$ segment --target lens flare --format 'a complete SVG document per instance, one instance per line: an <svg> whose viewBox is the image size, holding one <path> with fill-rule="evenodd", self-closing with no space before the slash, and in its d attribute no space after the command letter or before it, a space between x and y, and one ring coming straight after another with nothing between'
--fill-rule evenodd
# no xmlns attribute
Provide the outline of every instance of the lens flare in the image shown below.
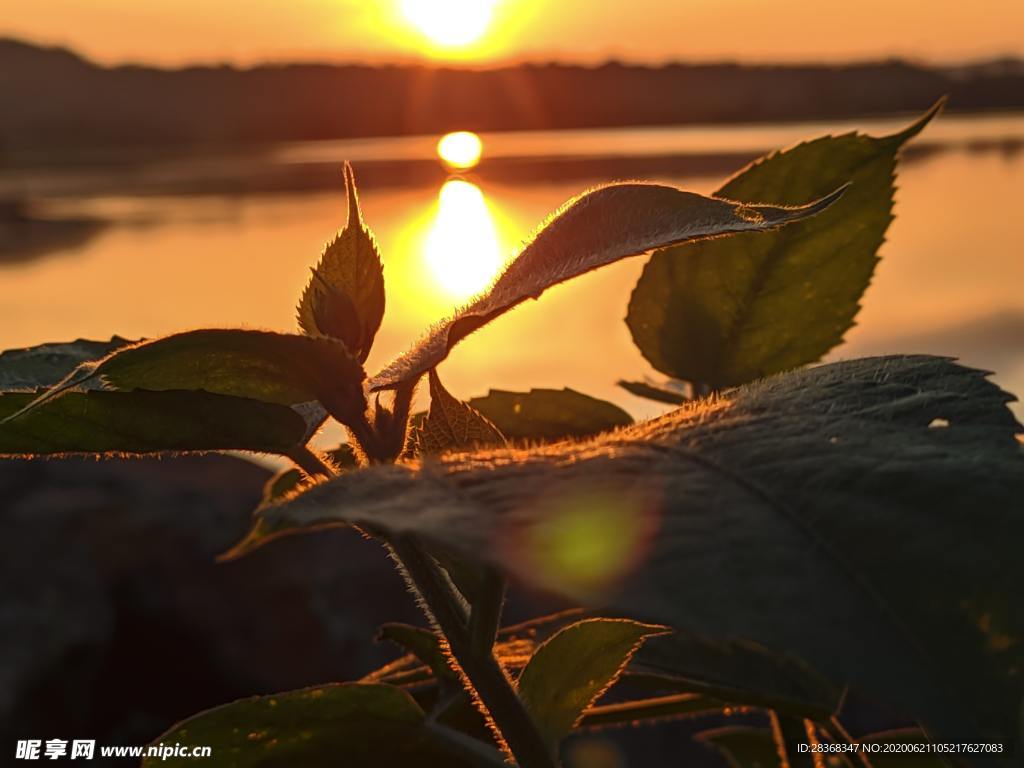
<svg viewBox="0 0 1024 768"><path fill-rule="evenodd" d="M623 579L645 556L658 525L658 501L654 493L614 487L592 487L553 496L541 502L541 512L530 517L531 522L506 538L504 545L511 548L510 554L533 574L538 583L565 590L582 598L601 594Z"/></svg>
<svg viewBox="0 0 1024 768"><path fill-rule="evenodd" d="M503 264L497 231L492 216L482 192L475 184L461 179L451 179L444 184L439 193L437 214L427 235L424 246L426 260L435 279L446 292L455 298L466 299L485 289L499 272Z"/></svg>
<svg viewBox="0 0 1024 768"><path fill-rule="evenodd" d="M402 0L401 8L407 20L436 45L451 47L465 46L476 41L483 36L491 22L496 0Z"/></svg>
<svg viewBox="0 0 1024 768"><path fill-rule="evenodd" d="M447 134L438 141L437 148L437 154L448 167L454 170L464 170L474 167L478 164L482 154L483 146L481 139L474 133L466 131L460 131Z"/></svg>

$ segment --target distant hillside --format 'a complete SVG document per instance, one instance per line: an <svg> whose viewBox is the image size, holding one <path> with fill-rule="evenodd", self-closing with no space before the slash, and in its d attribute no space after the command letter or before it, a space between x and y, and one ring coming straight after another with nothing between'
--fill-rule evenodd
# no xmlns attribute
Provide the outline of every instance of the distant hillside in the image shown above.
<svg viewBox="0 0 1024 768"><path fill-rule="evenodd" d="M945 92L951 95L950 109L968 111L1024 108L1024 65L1011 60L950 69L927 68L896 61L835 66L746 66L727 64L672 64L656 68L609 63L595 68L555 64L531 64L480 71L414 66L269 65L252 68L202 67L168 70L136 66L100 67L64 49L44 48L13 40L0 40L0 150L121 145L167 145L250 142L431 133L454 129L503 130L836 118L921 110Z"/></svg>

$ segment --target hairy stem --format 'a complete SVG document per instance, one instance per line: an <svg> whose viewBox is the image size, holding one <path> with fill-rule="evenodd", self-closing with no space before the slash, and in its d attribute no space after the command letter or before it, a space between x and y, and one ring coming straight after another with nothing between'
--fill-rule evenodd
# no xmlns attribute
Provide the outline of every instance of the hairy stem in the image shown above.
<svg viewBox="0 0 1024 768"><path fill-rule="evenodd" d="M440 575L438 567L413 539L399 538L391 542L393 551L406 570L411 582L415 586L444 636L454 657L518 764L522 768L557 768L557 763L520 699L505 671L490 650L485 654L475 654L470 638L468 618Z"/></svg>
<svg viewBox="0 0 1024 768"><path fill-rule="evenodd" d="M772 732L774 736L783 768L824 768L823 756L820 752L800 751L799 745L803 744L812 747L819 742L812 722L793 716L780 714L771 710L770 715Z"/></svg>
<svg viewBox="0 0 1024 768"><path fill-rule="evenodd" d="M318 456L305 446L298 446L293 448L289 451L288 456L299 468L309 476L314 478L318 476L329 478L335 475L334 470Z"/></svg>

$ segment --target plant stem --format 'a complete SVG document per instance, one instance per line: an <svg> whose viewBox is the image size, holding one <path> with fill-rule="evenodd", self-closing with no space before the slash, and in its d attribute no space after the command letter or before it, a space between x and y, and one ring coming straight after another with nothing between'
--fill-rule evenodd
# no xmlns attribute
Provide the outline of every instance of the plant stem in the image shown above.
<svg viewBox="0 0 1024 768"><path fill-rule="evenodd" d="M337 473L319 457L305 446L298 446L291 449L288 454L289 458L307 474L311 477L315 477L320 476L328 478L332 477Z"/></svg>
<svg viewBox="0 0 1024 768"><path fill-rule="evenodd" d="M504 577L493 568L485 568L481 589L472 604L469 622L469 638L472 652L479 656L490 655L497 636L505 597L506 583Z"/></svg>
<svg viewBox="0 0 1024 768"><path fill-rule="evenodd" d="M391 541L392 548L397 558L404 566L411 582L415 586L447 641L453 655L515 759L521 768L557 768L557 763L503 668L490 650L486 655L474 653L470 638L467 620L464 613L438 572L437 566L412 538L400 537Z"/></svg>
<svg viewBox="0 0 1024 768"><path fill-rule="evenodd" d="M824 762L821 753L801 752L798 748L799 743L813 745L818 742L811 723L798 717L780 714L774 711L770 711L771 725L779 753L780 761L784 768L823 768Z"/></svg>

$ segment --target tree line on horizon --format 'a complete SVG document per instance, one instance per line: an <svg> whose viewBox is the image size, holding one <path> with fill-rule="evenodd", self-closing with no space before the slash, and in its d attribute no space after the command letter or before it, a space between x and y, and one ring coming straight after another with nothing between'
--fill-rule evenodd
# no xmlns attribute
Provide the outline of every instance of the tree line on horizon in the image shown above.
<svg viewBox="0 0 1024 768"><path fill-rule="evenodd" d="M173 70L134 65L102 67L66 50L0 39L0 110L0 151L62 147L228 144L434 133L457 129L488 131L828 119L918 111L948 93L953 112L1024 109L1024 63L1008 61L955 69L923 66L895 60L841 65L764 65L672 63L656 67L609 62L598 66L527 63L484 70L404 65L283 64L242 69L229 66L199 66Z"/></svg>

